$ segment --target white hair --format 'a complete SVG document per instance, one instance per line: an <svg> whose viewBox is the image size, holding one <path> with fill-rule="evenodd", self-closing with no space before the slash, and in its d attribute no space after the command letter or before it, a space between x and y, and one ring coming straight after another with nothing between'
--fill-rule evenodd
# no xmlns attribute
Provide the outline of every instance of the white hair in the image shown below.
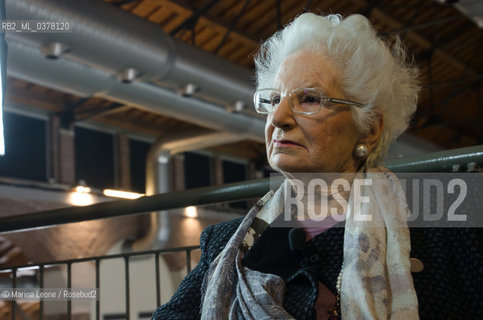
<svg viewBox="0 0 483 320"><path fill-rule="evenodd" d="M257 88L268 88L272 86L279 67L291 54L303 50L320 53L332 61L339 72L339 83L347 99L353 100L364 104L362 108L353 108L353 118L361 132L367 132L377 113L383 116L384 127L381 139L367 160L369 167L380 164L389 146L407 127L411 116L416 109L419 90L419 70L406 61L406 52L398 37L390 44L377 37L369 21L362 15L351 15L344 19L339 15L320 16L312 13L306 13L299 16L287 26L276 33L262 44L260 51L255 58L257 84Z"/></svg>

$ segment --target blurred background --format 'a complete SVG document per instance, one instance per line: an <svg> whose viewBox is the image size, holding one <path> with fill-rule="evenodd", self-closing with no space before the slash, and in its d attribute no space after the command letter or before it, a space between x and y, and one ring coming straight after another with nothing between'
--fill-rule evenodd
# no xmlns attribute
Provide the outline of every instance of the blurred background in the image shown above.
<svg viewBox="0 0 483 320"><path fill-rule="evenodd" d="M362 14L371 20L381 38L400 36L420 69L423 88L417 110L407 132L391 147L388 159L400 158L437 151L483 144L483 113L481 84L483 77L483 0L305 0L133 0L5 0L2 21L3 39L2 64L4 155L0 157L0 218L72 206L83 206L119 198L129 198L268 177L271 171L267 164L263 139L264 119L254 112L252 102L254 87L253 59L261 42L303 12L353 14ZM254 202L248 200L124 217L89 221L33 230L0 234L0 268L152 249L197 245L201 230L209 224L242 216ZM138 283L139 301L130 311L132 318L149 318L157 303L153 294L143 296L143 287L153 285L153 262L146 257L131 268L131 278L120 282L115 275L125 273L124 261L106 262L101 266L101 284L121 296L107 295L101 309L103 319L126 319L124 303L126 282ZM94 317L94 304L67 306L63 303L53 303L48 307L25 303L13 316L64 318L69 307L80 320ZM167 300L187 270L187 259L183 253L163 255L159 268L169 281L163 283L162 302ZM80 281L74 285L94 287L95 263L84 262L75 265ZM63 266L54 266L44 277L53 283L44 286L64 287L71 278ZM39 282L39 274L36 270L23 274L25 287ZM0 287L12 287L12 271L0 273ZM0 301L0 318L12 316L12 305ZM189 258L196 265L200 252L195 250ZM18 22L15 30L6 25L6 21ZM38 22L55 22L47 27ZM140 273L148 276L133 281Z"/></svg>

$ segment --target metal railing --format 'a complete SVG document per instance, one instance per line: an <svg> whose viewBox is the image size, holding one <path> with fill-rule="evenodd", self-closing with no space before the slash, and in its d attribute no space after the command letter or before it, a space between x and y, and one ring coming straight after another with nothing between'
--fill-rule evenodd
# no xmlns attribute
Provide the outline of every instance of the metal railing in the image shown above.
<svg viewBox="0 0 483 320"><path fill-rule="evenodd" d="M40 264L29 264L13 267L1 268L0 273L5 273L10 274L11 278L12 288L17 288L18 284L17 271L25 268L38 270L38 288L44 289L44 272L47 266L65 266L67 269L67 289L72 289L72 265L76 263L91 262L95 262L95 288L100 289L100 263L103 261L122 258L124 261L125 300L125 319L130 319L130 273L129 269L130 263L130 258L138 256L154 256L156 299L156 306L161 306L161 289L160 264L159 260L161 255L171 253L185 252L186 258L187 273L191 272L191 251L199 249L199 246L188 246L175 248L151 250L139 252L122 253L118 254L91 257L39 263ZM95 319L100 320L100 296L95 300ZM11 301L11 319L15 320L18 307L16 301ZM67 299L67 319L71 319L72 315L72 301ZM39 305L39 319L42 320L43 318L44 301L40 298Z"/></svg>
<svg viewBox="0 0 483 320"><path fill-rule="evenodd" d="M259 197L269 191L274 178L230 184L221 186L201 188L155 195L141 198L136 200L122 200L100 203L85 207L65 208L0 218L0 232L6 232L76 222L129 215L138 213L172 209L194 205L201 205L222 202L235 201ZM483 165L483 146L477 146L466 148L458 149L387 161L385 165L395 172L436 172L475 171L478 167ZM100 261L117 258L124 258L125 266L126 294L126 318L129 319L129 261L131 257L142 255L155 255L156 298L156 302L159 307L161 301L160 296L159 256L164 253L185 251L188 271L191 270L190 252L199 247L182 247L184 248L167 249L93 257L37 264L39 272L39 285L43 287L44 266L49 265L67 265L67 272L68 286L71 286L71 264L88 261L94 261L96 270L96 286L99 286L99 267ZM11 270L13 287L17 286L17 270L27 267L33 267L31 265L6 268L2 270ZM96 301L96 319L100 318L99 301ZM71 316L71 302L68 302L67 313L68 320ZM15 319L15 302L12 302L12 319ZM41 300L40 305L40 319L42 319L43 303ZM280 183L283 177L279 177Z"/></svg>
<svg viewBox="0 0 483 320"><path fill-rule="evenodd" d="M129 215L145 212L173 209L183 207L241 200L260 197L267 193L276 178L262 179L211 187L207 187L182 191L171 192L144 197L134 200L120 200L100 203L83 207L71 207L6 217L0 218L0 233L61 224ZM444 172L473 170L477 167L483 165L483 145L431 153L387 161L384 165L394 172ZM280 183L283 177L279 177Z"/></svg>

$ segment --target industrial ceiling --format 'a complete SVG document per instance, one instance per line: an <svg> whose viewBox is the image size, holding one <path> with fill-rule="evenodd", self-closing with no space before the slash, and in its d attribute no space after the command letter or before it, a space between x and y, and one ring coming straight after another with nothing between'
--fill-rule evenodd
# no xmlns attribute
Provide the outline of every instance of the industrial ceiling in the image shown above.
<svg viewBox="0 0 483 320"><path fill-rule="evenodd" d="M177 131L204 129L239 132L241 141L220 146L217 150L243 158L260 159L266 157L260 137L262 120L253 112L249 97L254 90L253 57L262 41L303 12L352 14L359 13L369 18L383 38L397 33L403 40L421 70L423 87L418 108L409 129L410 133L445 149L483 144L483 113L481 84L483 77L483 30L477 26L478 16L471 1L463 1L458 5L431 0L333 0L319 1L273 0L199 0L191 1L153 0L91 0L87 1L31 0L6 0L7 19L62 19L72 24L72 33L8 34L6 38L9 45L7 98L12 101L69 118L73 124L86 121L155 137L169 135ZM55 80L56 70L67 78L82 70L86 79L67 79ZM157 98L170 105L160 108L154 105ZM186 102L192 104L189 109L182 109ZM201 120L204 114L213 118ZM102 74L110 75L103 81ZM109 49L118 51L113 55Z"/></svg>

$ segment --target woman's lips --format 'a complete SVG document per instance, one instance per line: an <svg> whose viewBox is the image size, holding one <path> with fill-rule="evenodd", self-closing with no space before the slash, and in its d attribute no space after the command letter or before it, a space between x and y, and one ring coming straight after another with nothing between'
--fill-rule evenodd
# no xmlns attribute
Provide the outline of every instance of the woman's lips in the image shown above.
<svg viewBox="0 0 483 320"><path fill-rule="evenodd" d="M288 140L274 140L274 145L277 147L282 147L280 148L288 147L301 146L301 145L295 142Z"/></svg>

